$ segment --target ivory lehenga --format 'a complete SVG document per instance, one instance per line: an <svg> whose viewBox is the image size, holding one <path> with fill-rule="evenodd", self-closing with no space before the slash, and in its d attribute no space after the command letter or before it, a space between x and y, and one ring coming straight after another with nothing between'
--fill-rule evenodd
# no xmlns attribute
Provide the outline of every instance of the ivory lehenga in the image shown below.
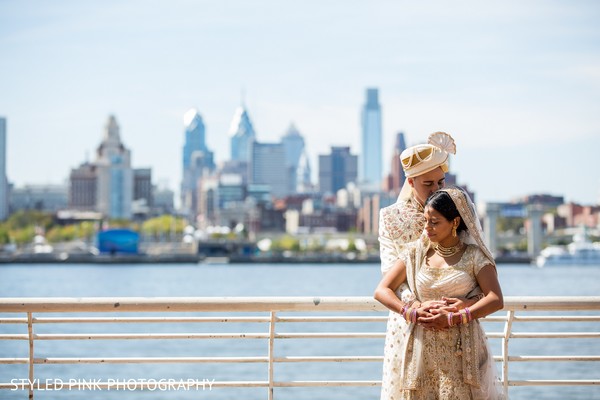
<svg viewBox="0 0 600 400"><path fill-rule="evenodd" d="M458 400L473 399L498 399L502 397L496 377L494 361L487 345L487 340L479 322L475 320L468 324L455 326L443 331L425 330L419 325L388 322L388 330L385 344L381 399L389 400L408 399L454 399ZM493 259L482 239L480 226L472 204L466 193L457 188L445 189L449 192L469 230L468 234L463 232L462 239L468 245L458 263L444 268L429 267L425 262L430 243L427 239L418 240L406 246L402 255L407 271L407 283L419 302L438 300L442 297L467 297L469 293L478 288L476 277L481 268L494 263ZM390 319L402 319L400 315L390 312Z"/></svg>

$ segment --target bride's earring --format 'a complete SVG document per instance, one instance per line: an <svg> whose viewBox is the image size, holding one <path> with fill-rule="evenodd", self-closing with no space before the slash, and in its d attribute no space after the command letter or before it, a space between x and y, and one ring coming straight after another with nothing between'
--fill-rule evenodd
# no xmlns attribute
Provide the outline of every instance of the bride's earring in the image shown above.
<svg viewBox="0 0 600 400"><path fill-rule="evenodd" d="M455 237L457 236L457 227L455 226L453 226L452 231L452 236Z"/></svg>

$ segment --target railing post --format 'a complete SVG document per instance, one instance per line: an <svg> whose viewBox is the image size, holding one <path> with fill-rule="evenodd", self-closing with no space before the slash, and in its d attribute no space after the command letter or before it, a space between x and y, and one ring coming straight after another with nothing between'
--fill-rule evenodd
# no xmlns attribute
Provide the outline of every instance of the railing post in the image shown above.
<svg viewBox="0 0 600 400"><path fill-rule="evenodd" d="M502 373L503 389L505 398L508 398L508 381L509 373L508 375L509 357L509 339L512 332L512 325L514 317L514 311L511 310L507 312L507 319L504 330L503 343L502 349L503 367Z"/></svg>
<svg viewBox="0 0 600 400"><path fill-rule="evenodd" d="M275 333L276 315L276 311L271 311L270 314L269 337L268 354L269 361L268 368L268 383L269 387L268 400L273 400L274 393L274 345Z"/></svg>
<svg viewBox="0 0 600 400"><path fill-rule="evenodd" d="M27 315L28 325L29 349L29 376L28 374L29 380L29 399L33 400L34 396L33 386L34 378L34 347L33 324L33 320L32 313L28 311Z"/></svg>

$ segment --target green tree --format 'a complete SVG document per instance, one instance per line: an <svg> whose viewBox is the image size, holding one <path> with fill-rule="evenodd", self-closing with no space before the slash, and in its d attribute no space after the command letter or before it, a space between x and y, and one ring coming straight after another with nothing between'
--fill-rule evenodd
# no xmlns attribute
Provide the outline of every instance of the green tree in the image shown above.
<svg viewBox="0 0 600 400"><path fill-rule="evenodd" d="M169 235L172 233L181 234L185 227L185 223L184 219L175 217L171 215L164 215L147 220L143 223L140 229L143 234L149 235L156 239Z"/></svg>
<svg viewBox="0 0 600 400"><path fill-rule="evenodd" d="M10 230L10 236L12 241L18 245L28 244L32 242L35 235L36 235L36 231L35 227L31 225L31 226L21 228L12 230Z"/></svg>
<svg viewBox="0 0 600 400"><path fill-rule="evenodd" d="M349 252L356 252L357 250L356 244L354 239L350 237L347 250Z"/></svg>
<svg viewBox="0 0 600 400"><path fill-rule="evenodd" d="M51 228L46 232L45 236L48 242L54 243L58 242L71 241L75 238L75 226L73 225L62 226L56 225Z"/></svg>
<svg viewBox="0 0 600 400"><path fill-rule="evenodd" d="M125 219L110 219L108 222L108 226L112 229L130 229L135 230L139 229L136 224L129 220Z"/></svg>
<svg viewBox="0 0 600 400"><path fill-rule="evenodd" d="M12 214L8 219L5 224L10 231L25 228L32 226L36 226L42 228L44 231L50 228L53 224L53 218L51 214L35 210L21 210Z"/></svg>
<svg viewBox="0 0 600 400"><path fill-rule="evenodd" d="M274 250L285 251L300 251L300 243L298 239L289 235L285 235L274 241L271 248Z"/></svg>
<svg viewBox="0 0 600 400"><path fill-rule="evenodd" d="M0 245L2 245L10 243L10 238L9 231L6 226L5 227L3 223L1 226L0 224Z"/></svg>

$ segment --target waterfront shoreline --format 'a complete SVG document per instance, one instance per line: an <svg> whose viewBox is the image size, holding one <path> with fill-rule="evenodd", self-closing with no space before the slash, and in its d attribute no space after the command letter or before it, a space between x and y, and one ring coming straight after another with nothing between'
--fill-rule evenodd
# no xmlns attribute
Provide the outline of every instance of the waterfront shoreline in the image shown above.
<svg viewBox="0 0 600 400"><path fill-rule="evenodd" d="M354 264L380 264L380 256L355 257L344 254L335 254L288 256L279 255L257 256L238 256L209 257L198 254L162 254L158 255L142 254L133 255L129 254L100 255L84 254L59 254L50 253L46 254L23 254L8 256L0 256L0 264L170 264L193 263L224 264L302 264L306 263L315 264L337 264L341 263ZM500 257L495 260L499 264L531 264L531 259L527 257Z"/></svg>

